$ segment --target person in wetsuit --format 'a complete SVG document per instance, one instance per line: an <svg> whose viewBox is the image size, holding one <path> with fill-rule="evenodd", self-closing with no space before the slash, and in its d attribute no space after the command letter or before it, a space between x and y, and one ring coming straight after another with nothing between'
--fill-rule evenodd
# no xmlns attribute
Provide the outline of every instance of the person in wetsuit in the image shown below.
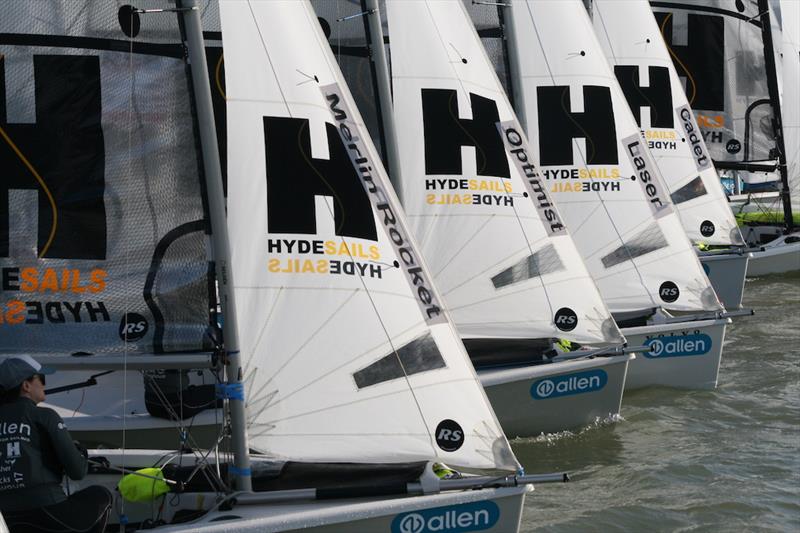
<svg viewBox="0 0 800 533"><path fill-rule="evenodd" d="M52 409L36 406L45 399L45 375L53 372L26 354L6 358L0 365L0 509L11 533L47 531L53 533L73 531L100 532L104 530L113 500L110 492L102 486L91 486L67 496L61 484L63 474L74 480L82 479L87 475L88 463L86 451L73 441L61 417Z"/></svg>

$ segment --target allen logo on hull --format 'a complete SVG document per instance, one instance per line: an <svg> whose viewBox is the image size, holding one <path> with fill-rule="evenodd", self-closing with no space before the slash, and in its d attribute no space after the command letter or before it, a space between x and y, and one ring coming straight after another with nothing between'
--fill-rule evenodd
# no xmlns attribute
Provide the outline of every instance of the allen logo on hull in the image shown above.
<svg viewBox="0 0 800 533"><path fill-rule="evenodd" d="M598 391L603 389L607 383L608 379L607 373L604 370L598 369L588 371L568 374L551 378L542 379L533 383L530 390L532 397L536 400L542 400L565 396Z"/></svg>
<svg viewBox="0 0 800 533"><path fill-rule="evenodd" d="M392 533L462 533L486 530L496 525L500 517L500 510L498 505L490 500L477 502L440 507L399 514L392 520L391 529Z"/></svg>
<svg viewBox="0 0 800 533"><path fill-rule="evenodd" d="M712 340L707 334L693 334L691 335L674 335L657 337L646 340L644 344L650 347L650 351L643 354L646 358L653 359L660 359L672 357L691 356L703 355L709 352L712 346Z"/></svg>

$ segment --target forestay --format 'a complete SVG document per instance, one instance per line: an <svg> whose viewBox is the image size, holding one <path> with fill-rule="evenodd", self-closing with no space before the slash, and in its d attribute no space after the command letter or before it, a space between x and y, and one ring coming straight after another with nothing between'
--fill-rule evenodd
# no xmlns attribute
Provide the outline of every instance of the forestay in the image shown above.
<svg viewBox="0 0 800 533"><path fill-rule="evenodd" d="M716 161L731 163L776 162L773 150L776 146L773 125L774 114L770 104L759 7L756 1L704 0L655 0L650 2L662 34L706 142L712 158ZM742 170L741 175L747 180L757 179ZM778 173L770 173L769 181L779 179Z"/></svg>
<svg viewBox="0 0 800 533"><path fill-rule="evenodd" d="M140 21L115 3L97 2L88 9L85 2L60 1L48 2L5 2L0 20L0 167L3 171L0 187L0 352L124 354L206 350L213 348L207 331L216 325L208 310L214 307L213 285L209 282L208 225L204 210L181 33L175 17L152 17ZM167 2L150 3L151 7L168 7ZM121 28L135 18L132 31Z"/></svg>
<svg viewBox="0 0 800 533"><path fill-rule="evenodd" d="M221 2L223 38L225 44L228 121L229 223L243 358L251 447L284 458L309 461L393 463L433 459L464 467L514 469L517 464L481 388L408 229L403 214L310 5L304 1Z"/></svg>
<svg viewBox="0 0 800 533"><path fill-rule="evenodd" d="M792 0L781 0L782 28L783 41L782 46L783 81L782 120L784 140L786 152L788 179L791 202L794 211L800 210L800 2Z"/></svg>
<svg viewBox="0 0 800 533"><path fill-rule="evenodd" d="M647 0L593 0L592 17L596 34L611 65L622 90L670 192L686 233L692 242L716 245L744 245L743 240L727 200L698 123L695 118Z"/></svg>
<svg viewBox="0 0 800 533"><path fill-rule="evenodd" d="M673 310L717 310L721 307L684 232L659 172L596 38L581 0L556 1L525 1L513 3L512 31L518 56L517 67L522 94L517 95L518 107L524 111L534 153L560 211L602 295L612 312L634 311L661 306Z"/></svg>
<svg viewBox="0 0 800 533"><path fill-rule="evenodd" d="M416 1L386 2L391 46L394 104L398 134L404 206L461 336L472 338L535 338L564 337L583 342L619 342L623 340L586 269L546 189L545 182L533 164L526 140L461 1Z"/></svg>

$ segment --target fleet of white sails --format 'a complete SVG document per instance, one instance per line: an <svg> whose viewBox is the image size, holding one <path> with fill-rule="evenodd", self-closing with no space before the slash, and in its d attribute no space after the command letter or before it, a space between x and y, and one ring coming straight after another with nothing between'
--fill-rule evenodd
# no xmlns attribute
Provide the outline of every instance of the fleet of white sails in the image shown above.
<svg viewBox="0 0 800 533"><path fill-rule="evenodd" d="M695 115L705 97L672 63L679 59L660 34L685 39L684 22L642 0L593 0L591 19L582 0L517 0L501 5L507 38L513 108L461 0L386 0L352 16L383 29L379 14L385 6L391 64L373 67L393 85L379 153L336 60L341 59L310 2L293 0L178 2L147 2L167 13L104 6L91 15L63 0L59 10L17 5L0 19L0 156L11 176L0 203L0 263L5 301L0 312L0 355L24 352L71 371L67 380L85 380L99 369L113 369L116 387L79 388L47 400L91 429L150 436L142 399L140 370L206 360L220 395L232 406L234 457L218 453L181 457L191 473L227 462L226 472L244 492L233 510L220 512L209 487L207 500L184 493L177 508L210 510L203 519L166 530L199 530L224 517L226 526L255 531L360 529L421 532L449 514L494 532L516 529L529 483L505 436L515 437L504 421L515 409L534 422L537 410L617 413L626 386L715 387L727 317L692 244L743 245L712 162L725 156L702 136L711 127L743 139L742 121L755 95L761 95L761 79L739 78L733 115ZM203 16L207 42L222 40L225 57L210 65L223 121L226 198L206 181L219 175L197 151L211 142L210 90L188 77L183 46ZM800 143L800 13L796 2L783 2L783 139L790 147ZM333 468L395 469L376 493L343 479L319 481ZM260 467L274 473L298 463L317 477L250 494ZM164 466L175 459L162 452L105 453L117 467ZM770 138L759 128L748 130L745 157L769 161ZM545 340L543 352L516 362L502 356L517 341ZM217 373L226 348L220 325L239 336L228 348L242 372ZM502 476L438 479L432 464ZM489 345L491 370L474 370L468 347ZM790 182L798 186L798 150L787 150ZM549 351L560 338L595 351ZM100 471L91 481L114 485L120 474ZM133 505L129 514L145 520L151 505ZM739 45L753 47L758 35L739 32ZM687 25L717 24L700 14L690 15ZM220 427L213 408L204 419L210 429ZM282 503L323 497L334 502ZM623 346L646 347L633 358ZM227 201L227 217L212 206ZM380 156L390 160L392 183ZM186 446L188 424L177 434Z"/></svg>

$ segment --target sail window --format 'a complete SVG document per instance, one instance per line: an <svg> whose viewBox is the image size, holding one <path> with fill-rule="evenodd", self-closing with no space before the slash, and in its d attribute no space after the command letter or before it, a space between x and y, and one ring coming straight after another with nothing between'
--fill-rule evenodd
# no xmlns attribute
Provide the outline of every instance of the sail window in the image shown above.
<svg viewBox="0 0 800 533"><path fill-rule="evenodd" d="M524 281L531 278L559 271L566 269L553 245L549 244L544 248L525 258L516 264L502 271L491 278L493 285L497 289Z"/></svg>
<svg viewBox="0 0 800 533"><path fill-rule="evenodd" d="M381 383L432 370L445 367L445 362L435 342L429 332L414 340L353 374L357 387L361 389Z"/></svg>
<svg viewBox="0 0 800 533"><path fill-rule="evenodd" d="M644 231L623 245L601 259L604 266L607 269L629 260L639 257L668 246L666 239L657 224L654 224Z"/></svg>
<svg viewBox="0 0 800 533"><path fill-rule="evenodd" d="M674 204L679 204L707 194L707 191L700 176L699 176L688 183L671 194L671 198Z"/></svg>

